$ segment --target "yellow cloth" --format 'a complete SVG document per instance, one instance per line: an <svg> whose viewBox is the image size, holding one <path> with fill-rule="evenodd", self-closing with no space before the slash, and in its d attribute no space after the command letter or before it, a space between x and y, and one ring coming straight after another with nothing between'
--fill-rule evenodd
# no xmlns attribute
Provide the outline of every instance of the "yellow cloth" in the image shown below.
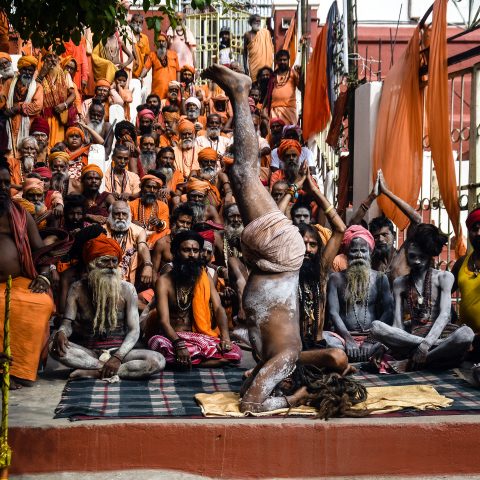
<svg viewBox="0 0 480 480"><path fill-rule="evenodd" d="M12 281L10 320L10 340L13 362L10 368L10 374L20 378L32 381L36 380L37 373L41 352L48 338L48 323L53 310L53 301L47 293L33 293L27 288L32 280L22 277L17 277ZM0 290L0 337L0 351L3 351L5 296L6 283L0 283Z"/></svg>
<svg viewBox="0 0 480 480"><path fill-rule="evenodd" d="M252 81L256 81L257 73L259 69L266 66L271 68L273 61L274 49L270 31L266 28L258 31L254 38L248 43L248 64Z"/></svg>
<svg viewBox="0 0 480 480"><path fill-rule="evenodd" d="M406 408L414 408L420 410L445 408L450 406L454 401L438 393L432 385L407 385L405 386L379 387L367 387L367 401L356 405L351 409L360 411L366 408L370 414L378 414L396 411ZM301 406L290 409L286 408L273 410L268 412L254 413L250 412L242 413L239 409L239 394L232 392L218 392L211 394L199 393L194 396L201 408L204 417L244 417L250 415L254 416L293 415L315 416L318 412L314 407Z"/></svg>
<svg viewBox="0 0 480 480"><path fill-rule="evenodd" d="M322 226L318 224L314 224L313 227L317 230L320 237L324 246L326 246L332 235L332 231L328 228Z"/></svg>
<svg viewBox="0 0 480 480"><path fill-rule="evenodd" d="M413 408L419 410L447 408L452 405L453 400L439 394L432 385L406 385L402 386L376 387L367 388L368 397L366 401L353 406L351 410L359 410L368 409L371 414L379 414L397 411L406 408Z"/></svg>
<svg viewBox="0 0 480 480"><path fill-rule="evenodd" d="M480 276L477 276L468 269L468 263L471 253L465 257L465 259L461 266L458 277L458 284L461 295L460 310L460 320L471 328L476 333L480 333Z"/></svg>
<svg viewBox="0 0 480 480"><path fill-rule="evenodd" d="M101 56L101 46L99 43L93 50L91 55L92 63L92 68L95 81L102 79L106 79L111 84L114 80L115 73L117 69L114 64L110 61L106 59Z"/></svg>

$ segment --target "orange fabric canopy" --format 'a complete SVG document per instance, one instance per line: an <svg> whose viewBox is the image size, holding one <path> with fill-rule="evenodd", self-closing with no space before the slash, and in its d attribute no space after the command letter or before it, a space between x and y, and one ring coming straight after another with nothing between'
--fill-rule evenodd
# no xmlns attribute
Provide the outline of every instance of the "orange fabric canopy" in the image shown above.
<svg viewBox="0 0 480 480"><path fill-rule="evenodd" d="M422 176L422 98L419 85L419 27L414 32L405 51L400 59L390 70L384 82L378 112L375 141L373 153L374 179L375 181L378 169L382 169L385 178L391 191L413 207L417 205ZM410 220L385 196L379 196L377 201L384 214L389 218L403 231L408 225Z"/></svg>

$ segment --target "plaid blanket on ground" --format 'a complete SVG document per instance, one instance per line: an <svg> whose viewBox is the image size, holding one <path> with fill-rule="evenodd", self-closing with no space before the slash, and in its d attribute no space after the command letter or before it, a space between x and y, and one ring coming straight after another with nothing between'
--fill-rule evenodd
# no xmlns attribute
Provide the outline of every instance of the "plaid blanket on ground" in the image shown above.
<svg viewBox="0 0 480 480"><path fill-rule="evenodd" d="M448 370L443 372L423 371L384 375L369 373L363 370L359 370L353 377L367 387L395 386L421 384L431 385L442 395L454 400L452 406L445 409L434 411L429 411L415 412L415 415L439 415L457 412L463 414L473 411L472 413L480 414L480 390L471 386L468 382L458 376L453 370ZM390 415L403 416L406 412L387 414Z"/></svg>
<svg viewBox="0 0 480 480"><path fill-rule="evenodd" d="M194 399L194 395L201 392L210 393L221 391L239 391L242 381L243 369L232 367L226 367L217 369L195 368L190 371L164 371L147 380L124 380L117 383L110 383L95 379L75 379L66 383L60 402L55 411L55 418L68 418L72 421L85 419L106 418L141 418L185 416L189 417L202 416L201 411Z"/></svg>
<svg viewBox="0 0 480 480"><path fill-rule="evenodd" d="M242 383L243 368L226 367L222 369L195 368L190 371L164 371L148 380L128 381L126 380L111 384L104 381L92 379L78 379L70 381L66 384L59 404L55 411L55 418L68 418L72 421L100 418L144 418L167 417L201 417L201 411L193 398L196 393L211 393L219 391L229 391L238 392ZM407 411L383 414L387 416L438 415L475 413L480 415L480 390L473 387L450 370L445 372L411 372L404 374L380 375L360 371L353 377L368 387L379 386L426 384L434 386L439 393L455 400L451 407L439 410Z"/></svg>

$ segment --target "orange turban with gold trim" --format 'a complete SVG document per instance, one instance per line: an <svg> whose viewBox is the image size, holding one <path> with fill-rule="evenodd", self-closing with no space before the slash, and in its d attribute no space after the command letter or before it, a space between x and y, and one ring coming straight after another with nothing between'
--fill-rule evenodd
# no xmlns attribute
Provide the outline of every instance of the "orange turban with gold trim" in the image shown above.
<svg viewBox="0 0 480 480"><path fill-rule="evenodd" d="M52 164L53 160L57 159L61 159L62 160L66 163L68 163L70 158L68 153L63 151L57 151L59 152L54 152L49 155L48 157L48 161L50 165Z"/></svg>
<svg viewBox="0 0 480 480"><path fill-rule="evenodd" d="M296 150L299 156L300 156L302 149L301 145L300 144L297 140L291 139L283 139L280 144L278 148L278 154L281 159L286 151L290 149L292 149Z"/></svg>
<svg viewBox="0 0 480 480"><path fill-rule="evenodd" d="M109 238L106 235L102 234L97 237L86 242L83 248L82 254L84 262L87 264L100 257L105 256L110 256L117 257L118 261L121 261L123 252L120 246L116 240Z"/></svg>
<svg viewBox="0 0 480 480"><path fill-rule="evenodd" d="M211 148L208 147L203 149L198 153L198 161L200 162L204 160L209 161L216 161L218 157L217 151Z"/></svg>
<svg viewBox="0 0 480 480"><path fill-rule="evenodd" d="M103 178L104 175L103 172L100 167L94 164L88 164L82 168L81 175L82 179L87 173L91 172L95 172L100 175L100 178Z"/></svg>
<svg viewBox="0 0 480 480"><path fill-rule="evenodd" d="M17 63L17 66L18 70L19 70L26 67L33 66L36 68L38 65L38 61L34 56L28 55L29 56L24 56L20 57Z"/></svg>

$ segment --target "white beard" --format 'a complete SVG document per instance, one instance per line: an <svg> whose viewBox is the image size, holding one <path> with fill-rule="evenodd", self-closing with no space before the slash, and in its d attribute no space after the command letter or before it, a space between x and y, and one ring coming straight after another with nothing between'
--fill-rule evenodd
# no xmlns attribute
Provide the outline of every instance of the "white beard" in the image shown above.
<svg viewBox="0 0 480 480"><path fill-rule="evenodd" d="M88 284L91 289L93 296L92 302L95 309L95 316L93 320L93 329L94 333L105 334L107 330L111 331L115 329L117 325L117 309L120 298L121 290L121 274L119 269L115 269L114 275L109 275L110 269L100 269L95 266L95 260L88 265L91 268L88 274Z"/></svg>
<svg viewBox="0 0 480 480"><path fill-rule="evenodd" d="M220 129L214 128L215 129L209 128L207 128L207 134L208 138L212 138L216 139L219 137L220 133Z"/></svg>
<svg viewBox="0 0 480 480"><path fill-rule="evenodd" d="M90 122L89 121L88 126L94 130L94 131L100 135L102 134L104 125L104 121L103 119L100 123Z"/></svg>
<svg viewBox="0 0 480 480"><path fill-rule="evenodd" d="M3 77L1 78L6 79L13 78L15 73L12 65L11 64L8 68L1 70L0 71L0 77Z"/></svg>
<svg viewBox="0 0 480 480"><path fill-rule="evenodd" d="M28 156L24 156L22 161L23 165L24 168L27 173L30 173L33 169L35 161L34 157Z"/></svg>
<svg viewBox="0 0 480 480"><path fill-rule="evenodd" d="M193 148L194 144L194 140L188 139L186 140L182 140L181 142L182 150L189 150Z"/></svg>
<svg viewBox="0 0 480 480"><path fill-rule="evenodd" d="M225 235L228 240L236 239L240 239L242 233L244 229L244 226L242 225L238 227L234 227L231 225L226 223L224 226L225 231Z"/></svg>

